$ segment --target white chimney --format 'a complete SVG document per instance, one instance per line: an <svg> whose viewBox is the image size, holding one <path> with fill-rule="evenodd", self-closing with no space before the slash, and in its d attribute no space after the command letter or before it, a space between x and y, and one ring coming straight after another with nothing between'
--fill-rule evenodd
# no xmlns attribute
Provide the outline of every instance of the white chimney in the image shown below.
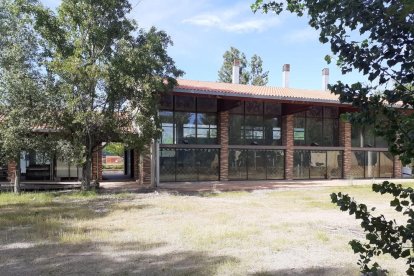
<svg viewBox="0 0 414 276"><path fill-rule="evenodd" d="M232 71L232 83L235 84L239 84L240 80L240 61L237 59L235 59L233 64Z"/></svg>
<svg viewBox="0 0 414 276"><path fill-rule="evenodd" d="M329 76L329 70L328 68L324 68L322 71L322 90L328 90Z"/></svg>
<svg viewBox="0 0 414 276"><path fill-rule="evenodd" d="M290 69L290 64L284 64L282 68L282 87L288 88L289 86Z"/></svg>

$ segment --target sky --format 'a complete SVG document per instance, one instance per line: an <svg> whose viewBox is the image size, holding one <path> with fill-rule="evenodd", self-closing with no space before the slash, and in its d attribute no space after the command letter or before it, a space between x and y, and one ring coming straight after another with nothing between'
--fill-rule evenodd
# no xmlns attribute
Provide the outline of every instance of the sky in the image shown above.
<svg viewBox="0 0 414 276"><path fill-rule="evenodd" d="M318 39L319 33L308 26L306 17L298 17L292 14L284 13L280 15L259 13L255 14L251 11L250 6L255 0L130 0L133 9L129 17L135 19L140 27L146 29L154 26L158 29L166 31L171 37L174 43L168 50L169 55L174 59L178 68L185 72L184 79L207 81L217 81L218 71L222 65L224 52L232 46L245 53L248 59L254 54L259 55L263 60L264 71L269 71L269 86L282 86L282 66L287 63L291 65L290 82L290 87L306 89L322 89L322 68L330 68L330 84L340 80L348 84L358 81L365 81L364 77L358 73L342 75L338 67L333 63L328 65L324 59L325 55L331 54L329 45L320 43ZM60 0L42 0L43 4L53 9L59 5Z"/></svg>

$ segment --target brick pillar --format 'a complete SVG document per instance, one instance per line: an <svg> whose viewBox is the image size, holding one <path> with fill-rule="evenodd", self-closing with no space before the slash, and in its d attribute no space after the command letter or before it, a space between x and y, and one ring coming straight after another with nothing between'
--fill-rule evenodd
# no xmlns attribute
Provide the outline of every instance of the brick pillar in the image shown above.
<svg viewBox="0 0 414 276"><path fill-rule="evenodd" d="M143 154L142 159L142 185L148 186L152 186L154 183L153 184L152 169L152 155L153 153L151 149L150 151Z"/></svg>
<svg viewBox="0 0 414 276"><path fill-rule="evenodd" d="M342 121L344 120L339 120L339 142L341 147L344 147L343 158L343 178L351 178L351 153L352 155L351 146L351 133L352 127L350 122Z"/></svg>
<svg viewBox="0 0 414 276"><path fill-rule="evenodd" d="M7 178L9 181L14 182L16 170L16 163L13 161L9 161L7 165L7 176L8 174Z"/></svg>
<svg viewBox="0 0 414 276"><path fill-rule="evenodd" d="M220 180L223 181L227 181L228 179L228 145L229 139L228 135L229 121L229 112L227 111L222 111L220 112L219 113L219 143L221 147L220 154Z"/></svg>
<svg viewBox="0 0 414 276"><path fill-rule="evenodd" d="M102 172L103 168L102 161L102 147L98 147L100 148L95 149L92 155L92 180L98 180L98 181L102 180Z"/></svg>
<svg viewBox="0 0 414 276"><path fill-rule="evenodd" d="M286 115L282 117L282 144L286 147L285 154L285 179L288 180L292 180L293 178L293 169L294 137L294 133L293 129L294 121L294 116L292 115Z"/></svg>
<svg viewBox="0 0 414 276"><path fill-rule="evenodd" d="M138 149L134 149L132 150L133 162L132 167L134 178L137 182L140 182L140 178L141 174L140 169L140 153Z"/></svg>
<svg viewBox="0 0 414 276"><path fill-rule="evenodd" d="M401 178L402 176L402 164L398 156L395 156L394 159L394 164L393 177L396 178Z"/></svg>

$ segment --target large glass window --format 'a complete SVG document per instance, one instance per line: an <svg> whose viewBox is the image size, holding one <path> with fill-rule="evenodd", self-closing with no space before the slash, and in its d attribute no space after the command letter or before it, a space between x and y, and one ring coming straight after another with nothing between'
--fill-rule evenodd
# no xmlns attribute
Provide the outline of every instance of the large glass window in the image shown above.
<svg viewBox="0 0 414 276"><path fill-rule="evenodd" d="M393 176L393 156L388 152L362 151L352 151L351 158L351 175L356 178L384 178Z"/></svg>
<svg viewBox="0 0 414 276"><path fill-rule="evenodd" d="M342 151L329 151L303 150L294 150L294 179L327 179L342 178Z"/></svg>
<svg viewBox="0 0 414 276"><path fill-rule="evenodd" d="M234 180L242 180L247 179L251 180L272 179L284 179L284 150L265 150L257 149L259 150L231 149L229 152L229 179Z"/></svg>
<svg viewBox="0 0 414 276"><path fill-rule="evenodd" d="M243 102L238 102L228 101L227 106L229 106L230 111L229 126L229 144L234 145L260 145L264 144L269 145L281 145L281 121L280 117L281 113L281 105L279 104L249 101Z"/></svg>
<svg viewBox="0 0 414 276"><path fill-rule="evenodd" d="M219 149L203 149L181 148L160 148L160 181L164 182L173 181L213 181L219 179Z"/></svg>
<svg viewBox="0 0 414 276"><path fill-rule="evenodd" d="M295 115L294 126L294 144L297 145L320 146L337 146L339 141L338 113L338 109L333 107L310 107L308 111L299 113Z"/></svg>
<svg viewBox="0 0 414 276"><path fill-rule="evenodd" d="M380 136L376 136L375 133L374 128L371 126L362 126L358 125L354 124L356 125L352 125L351 138L351 143L352 147L367 147L386 148L388 147L387 143L384 138Z"/></svg>
<svg viewBox="0 0 414 276"><path fill-rule="evenodd" d="M176 104L169 110L161 110L160 113L161 125L163 130L161 138L161 144L217 144L217 100L213 98L197 98L189 96L174 96L174 100L163 99L160 104L160 108L170 108L169 102L173 102Z"/></svg>
<svg viewBox="0 0 414 276"><path fill-rule="evenodd" d="M161 125L162 129L161 144L174 144L174 132L175 128L174 123L174 119L173 112L171 111L160 111L160 115Z"/></svg>

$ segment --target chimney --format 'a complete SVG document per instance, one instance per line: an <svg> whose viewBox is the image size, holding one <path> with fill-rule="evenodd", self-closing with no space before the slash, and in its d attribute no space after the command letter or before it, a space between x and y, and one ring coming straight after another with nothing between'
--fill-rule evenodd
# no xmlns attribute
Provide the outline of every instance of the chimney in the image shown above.
<svg viewBox="0 0 414 276"><path fill-rule="evenodd" d="M232 83L235 84L239 84L240 80L240 60L236 59L234 59L234 61L232 69Z"/></svg>
<svg viewBox="0 0 414 276"><path fill-rule="evenodd" d="M282 87L288 88L289 86L290 69L290 64L284 64L282 68Z"/></svg>
<svg viewBox="0 0 414 276"><path fill-rule="evenodd" d="M329 76L329 70L328 68L324 68L322 71L322 90L326 91L328 90Z"/></svg>

